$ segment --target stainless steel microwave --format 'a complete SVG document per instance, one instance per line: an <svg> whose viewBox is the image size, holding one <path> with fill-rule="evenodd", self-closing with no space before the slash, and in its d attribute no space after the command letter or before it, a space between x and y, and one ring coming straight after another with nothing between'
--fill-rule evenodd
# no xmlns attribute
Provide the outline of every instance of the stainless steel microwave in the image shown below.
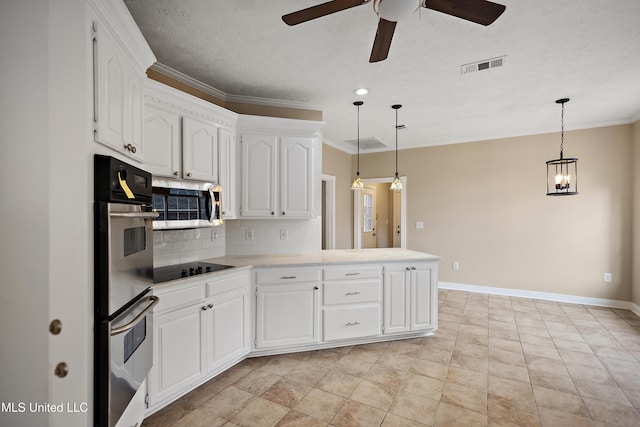
<svg viewBox="0 0 640 427"><path fill-rule="evenodd" d="M154 177L152 182L153 186L152 205L154 210L158 213L158 217L153 220L153 230L172 229L182 229L218 226L222 224L221 189L219 185L208 183L158 179Z"/></svg>

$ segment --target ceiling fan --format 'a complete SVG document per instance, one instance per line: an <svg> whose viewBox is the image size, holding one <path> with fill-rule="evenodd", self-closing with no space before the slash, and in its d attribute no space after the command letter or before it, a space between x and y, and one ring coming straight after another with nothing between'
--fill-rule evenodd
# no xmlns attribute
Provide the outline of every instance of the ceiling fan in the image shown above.
<svg viewBox="0 0 640 427"><path fill-rule="evenodd" d="M380 17L369 62L378 62L387 58L395 28L398 21L410 15L421 7L433 10L486 26L494 22L505 10L506 6L485 0L373 0L373 6L376 14ZM283 21L290 26L295 25L361 5L369 2L371 0L334 0L304 9L282 16Z"/></svg>

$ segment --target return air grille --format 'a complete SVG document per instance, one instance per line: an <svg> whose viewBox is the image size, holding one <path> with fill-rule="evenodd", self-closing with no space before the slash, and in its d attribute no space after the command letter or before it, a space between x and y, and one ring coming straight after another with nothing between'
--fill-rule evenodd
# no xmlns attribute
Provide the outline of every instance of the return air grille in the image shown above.
<svg viewBox="0 0 640 427"><path fill-rule="evenodd" d="M507 55L493 58L479 61L473 63L465 64L461 65L461 72L463 75L469 73L491 69L503 66L506 56Z"/></svg>
<svg viewBox="0 0 640 427"><path fill-rule="evenodd" d="M365 138L360 138L360 149L363 150L380 148L387 147L387 146L375 137L369 137ZM357 140L355 139L353 140L346 140L345 143L349 144L357 148Z"/></svg>

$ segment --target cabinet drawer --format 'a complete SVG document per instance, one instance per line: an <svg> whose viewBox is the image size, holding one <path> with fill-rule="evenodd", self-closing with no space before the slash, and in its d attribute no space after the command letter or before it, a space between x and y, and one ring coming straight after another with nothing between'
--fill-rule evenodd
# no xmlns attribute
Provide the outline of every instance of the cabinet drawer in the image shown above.
<svg viewBox="0 0 640 427"><path fill-rule="evenodd" d="M360 279L376 278L381 277L381 268L377 266L352 266L344 268L325 268L323 271L325 281L337 280Z"/></svg>
<svg viewBox="0 0 640 427"><path fill-rule="evenodd" d="M306 269L288 269L267 269L256 271L256 285L271 284L281 284L307 282L319 282L321 279L321 270L316 268Z"/></svg>
<svg viewBox="0 0 640 427"><path fill-rule="evenodd" d="M206 296L209 297L222 294L231 291L241 289L249 289L249 277L248 273L246 274L235 275L207 282L206 287Z"/></svg>
<svg viewBox="0 0 640 427"><path fill-rule="evenodd" d="M333 308L325 309L323 313L323 321L324 341L339 340L379 335L381 332L380 305L371 305L368 306L352 308Z"/></svg>
<svg viewBox="0 0 640 427"><path fill-rule="evenodd" d="M175 289L166 290L152 290L153 294L159 297L159 302L153 312L158 313L171 309L183 307L201 302L204 296L204 286L200 284L195 286L183 287Z"/></svg>
<svg viewBox="0 0 640 427"><path fill-rule="evenodd" d="M379 278L374 280L357 281L325 282L323 288L323 305L330 305L375 302L380 302L380 293L381 287Z"/></svg>

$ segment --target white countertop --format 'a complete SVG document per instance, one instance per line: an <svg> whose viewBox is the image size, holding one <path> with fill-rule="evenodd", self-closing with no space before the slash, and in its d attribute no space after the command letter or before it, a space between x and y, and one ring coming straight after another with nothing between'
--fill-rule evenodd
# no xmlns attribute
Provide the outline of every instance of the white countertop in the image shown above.
<svg viewBox="0 0 640 427"><path fill-rule="evenodd" d="M303 266L308 265L334 264L407 261L439 261L441 257L416 251L397 248L375 248L373 249L364 249L324 250L316 253L300 254L278 254L226 256L208 259L202 261L220 264L232 265L238 267L246 266L261 267L279 267L293 265Z"/></svg>

